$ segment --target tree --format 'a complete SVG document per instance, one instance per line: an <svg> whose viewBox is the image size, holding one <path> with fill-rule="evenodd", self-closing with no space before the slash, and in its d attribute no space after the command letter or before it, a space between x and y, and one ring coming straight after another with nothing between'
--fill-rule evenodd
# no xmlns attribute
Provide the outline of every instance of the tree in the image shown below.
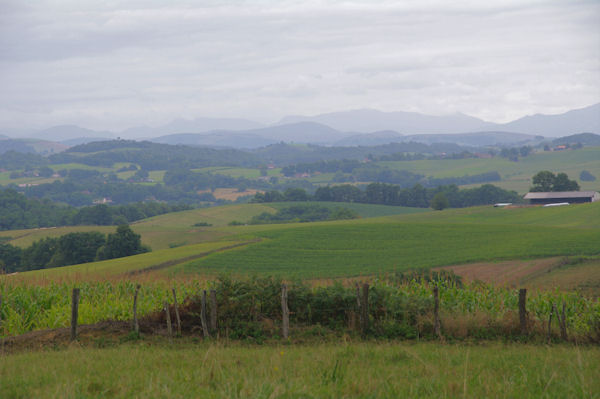
<svg viewBox="0 0 600 399"><path fill-rule="evenodd" d="M552 191L578 191L580 188L579 184L574 180L569 179L566 173L558 173L555 179Z"/></svg>
<svg viewBox="0 0 600 399"><path fill-rule="evenodd" d="M449 206L449 202L447 198L444 193L440 192L436 193L438 194L435 194L431 201L431 208L435 210L442 210L448 207Z"/></svg>
<svg viewBox="0 0 600 399"><path fill-rule="evenodd" d="M530 191L537 192L548 192L553 191L552 189L554 184L555 176L552 172L548 171L540 171L534 176L532 180L534 185Z"/></svg>
<svg viewBox="0 0 600 399"><path fill-rule="evenodd" d="M93 231L91 232L77 232L64 235L58 238L58 243L56 251L49 262L45 267L56 267L90 262L95 259L98 249L106 243L106 238L102 233Z"/></svg>
<svg viewBox="0 0 600 399"><path fill-rule="evenodd" d="M2 272L11 273L18 270L21 264L22 252L21 248L13 246L9 244L3 243L0 242L0 273Z"/></svg>
<svg viewBox="0 0 600 399"><path fill-rule="evenodd" d="M570 191L578 191L580 188L578 183L574 180L569 179L566 173L559 173L556 175L549 171L539 171L533 178L534 186L529 190L533 192L547 192Z"/></svg>
<svg viewBox="0 0 600 399"><path fill-rule="evenodd" d="M132 231L130 227L127 224L118 226L116 232L108 235L106 242L106 244L98 249L97 258L99 260L111 259L133 255L141 253L148 252L149 248L141 245L141 236Z"/></svg>

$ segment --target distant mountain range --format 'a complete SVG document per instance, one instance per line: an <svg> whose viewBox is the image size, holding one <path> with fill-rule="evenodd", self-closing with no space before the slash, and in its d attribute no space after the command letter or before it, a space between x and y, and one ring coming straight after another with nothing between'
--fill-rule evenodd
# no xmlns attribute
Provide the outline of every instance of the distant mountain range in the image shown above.
<svg viewBox="0 0 600 399"><path fill-rule="evenodd" d="M97 131L72 125L57 126L41 130L0 129L0 135L16 138L32 138L57 141L69 146L94 141L122 138L146 139L161 143L218 147L255 148L279 142L289 142L344 146L368 146L411 141L426 143L450 142L470 146L507 145L539 141L541 136L548 137L566 136L585 132L600 133L600 103L587 107L556 115L539 115L527 116L505 124L492 123L463 114L444 116L433 116L410 112L384 112L368 109L330 113L313 116L288 116L271 126L244 119L224 118L199 118L192 120L179 119L165 125L154 128L144 126L127 129L121 132Z"/></svg>
<svg viewBox="0 0 600 399"><path fill-rule="evenodd" d="M495 125L473 117L462 114L458 114L447 116L433 116L410 112L385 112L369 109L355 110L323 114L310 117L304 116L286 116L278 124L286 124L310 121L320 123L341 131L349 131L365 133L377 131L390 130L405 134L457 133L495 129Z"/></svg>
<svg viewBox="0 0 600 399"><path fill-rule="evenodd" d="M430 116L417 113L401 112L383 112L375 110L360 110L337 112L318 115L310 117L304 116L289 116L282 119L279 123L284 124L302 121L311 121L320 123L342 131L352 131L366 133L381 130L390 130L405 134L441 134L492 131L498 131L555 137L569 135L584 132L600 133L600 103L580 109L572 110L562 114L552 115L539 114L531 116L527 116L505 124L499 124L488 122L463 114L458 114L447 116Z"/></svg>
<svg viewBox="0 0 600 399"><path fill-rule="evenodd" d="M265 126L261 123L244 119L226 118L197 118L193 120L177 119L165 125L153 128L146 126L142 126L126 129L120 133L121 137L128 138L149 138L166 135L190 132L194 133L205 132L211 132L223 130L236 131L248 130L261 128Z"/></svg>

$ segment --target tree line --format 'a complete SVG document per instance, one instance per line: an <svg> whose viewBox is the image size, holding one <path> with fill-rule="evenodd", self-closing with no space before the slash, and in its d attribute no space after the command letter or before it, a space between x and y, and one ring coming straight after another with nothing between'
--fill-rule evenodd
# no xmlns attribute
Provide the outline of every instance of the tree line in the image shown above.
<svg viewBox="0 0 600 399"><path fill-rule="evenodd" d="M351 209L340 207L331 208L314 204L299 204L279 209L275 214L264 212L251 218L248 224L264 224L281 223L304 222L327 221L353 219L360 217L357 213Z"/></svg>
<svg viewBox="0 0 600 399"><path fill-rule="evenodd" d="M283 192L271 191L256 194L250 202L265 202L298 201L354 202L362 203L425 208L430 207L433 199L436 195L441 195L446 198L449 207L457 208L506 202L519 203L523 201L520 195L514 191L510 191L488 184L476 188L462 189L455 185L446 185L433 188L427 188L417 183L410 188L402 188L397 185L382 183L372 183L367 185L362 189L356 186L347 184L320 187L311 195L301 188L287 190Z"/></svg>
<svg viewBox="0 0 600 399"><path fill-rule="evenodd" d="M0 242L0 272L8 273L64 266L129 256L150 251L149 247L142 245L140 235L133 232L128 225L121 225L117 227L116 232L105 235L99 232L81 232L71 233L57 237L47 237L37 241L24 249L7 243Z"/></svg>
<svg viewBox="0 0 600 399"><path fill-rule="evenodd" d="M115 225L128 223L157 215L191 209L191 206L183 204L170 204L155 202L142 202L125 205L111 206L104 204L79 208L71 206L61 206L48 199L29 198L12 189L0 190L0 230L7 230L74 225Z"/></svg>

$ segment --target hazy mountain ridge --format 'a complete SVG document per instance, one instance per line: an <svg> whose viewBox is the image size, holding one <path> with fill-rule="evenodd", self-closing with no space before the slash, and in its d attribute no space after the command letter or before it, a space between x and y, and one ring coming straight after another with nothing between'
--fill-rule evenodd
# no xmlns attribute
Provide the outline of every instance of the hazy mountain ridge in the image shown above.
<svg viewBox="0 0 600 399"><path fill-rule="evenodd" d="M521 133L525 133L555 137L571 135L584 132L600 134L600 103L583 108L572 110L561 114L551 115L538 114L524 117L502 125L503 130Z"/></svg>
<svg viewBox="0 0 600 399"><path fill-rule="evenodd" d="M600 135L592 133L582 133L569 136L561 137L552 141L552 143L557 145L564 144L580 143L584 145L593 146L600 146Z"/></svg>
<svg viewBox="0 0 600 399"><path fill-rule="evenodd" d="M278 124L286 124L304 121L311 121L323 124L342 131L353 131L363 133L378 131L390 130L405 134L459 133L472 131L489 130L494 124L463 114L457 114L445 116L434 116L411 112L386 112L370 109L362 109L322 114L310 117L306 116L288 116L281 119Z"/></svg>
<svg viewBox="0 0 600 399"><path fill-rule="evenodd" d="M538 140L532 135L553 136L569 136L583 132L600 133L600 104L555 115L539 115L527 116L505 124L495 124L463 114L444 116L432 116L411 112L385 112L367 109L337 112L312 116L287 116L278 123L270 126L244 119L228 118L197 118L192 120L178 119L160 127L153 128L145 126L127 129L119 133L93 130L71 125L58 126L36 131L13 129L1 129L0 133L9 138L33 138L57 141L67 145L72 145L121 137L145 138L158 143L241 148L256 148L282 141L326 145L368 146L410 141L426 143L452 142L468 146L509 145Z"/></svg>
<svg viewBox="0 0 600 399"><path fill-rule="evenodd" d="M457 114L445 116L433 116L408 112L385 112L374 110L355 110L329 113L312 116L286 116L279 123L287 123L301 121L311 121L321 123L340 130L367 133L379 130L393 130L406 135L427 134L445 134L490 131L498 131L557 137L586 132L600 133L600 103L583 108L572 110L561 114L549 115L539 114L525 117L503 124L487 122L477 118L462 114Z"/></svg>
<svg viewBox="0 0 600 399"><path fill-rule="evenodd" d="M154 128L146 126L140 126L131 128L124 130L119 134L126 138L149 138L158 136L162 136L185 133L196 133L211 132L223 130L232 131L241 131L261 128L265 125L258 122L245 119L235 118L216 118L200 117L192 120L188 120L180 118L172 121L164 125Z"/></svg>

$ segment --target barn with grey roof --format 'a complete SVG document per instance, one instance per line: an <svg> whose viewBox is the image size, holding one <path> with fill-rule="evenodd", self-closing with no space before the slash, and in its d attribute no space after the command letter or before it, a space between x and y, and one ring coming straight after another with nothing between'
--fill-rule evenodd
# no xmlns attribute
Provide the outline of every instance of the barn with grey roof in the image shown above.
<svg viewBox="0 0 600 399"><path fill-rule="evenodd" d="M523 199L529 200L530 204L541 205L556 203L582 203L595 202L600 200L600 193L593 191L570 191L568 192L530 192L525 195Z"/></svg>

